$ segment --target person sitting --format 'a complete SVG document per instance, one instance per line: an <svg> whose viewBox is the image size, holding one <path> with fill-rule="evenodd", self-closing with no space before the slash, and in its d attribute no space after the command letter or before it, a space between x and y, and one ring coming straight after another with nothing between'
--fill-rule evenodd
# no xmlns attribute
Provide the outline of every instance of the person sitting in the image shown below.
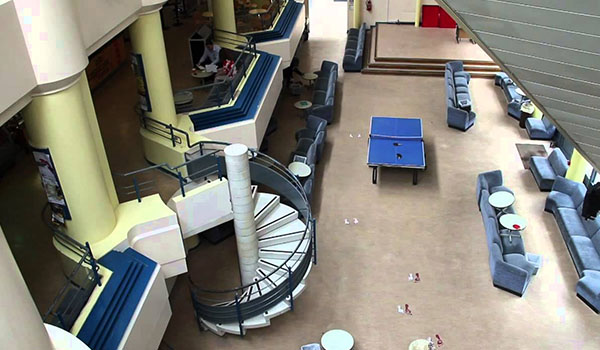
<svg viewBox="0 0 600 350"><path fill-rule="evenodd" d="M211 39L207 39L205 44L205 48L204 52L202 56L196 65L200 69L204 69L204 65L214 65L221 68L221 64L220 55L221 47L213 42Z"/></svg>
<svg viewBox="0 0 600 350"><path fill-rule="evenodd" d="M294 72L300 76L303 76L304 72L300 71L298 67L300 62L298 58L297 57L293 57L289 67L283 69L283 74L284 86L288 86L289 84L293 79Z"/></svg>

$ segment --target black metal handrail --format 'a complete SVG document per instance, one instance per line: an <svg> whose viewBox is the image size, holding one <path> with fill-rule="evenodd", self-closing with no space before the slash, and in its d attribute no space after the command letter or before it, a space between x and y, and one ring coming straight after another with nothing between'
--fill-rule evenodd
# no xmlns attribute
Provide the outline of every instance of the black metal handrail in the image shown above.
<svg viewBox="0 0 600 350"><path fill-rule="evenodd" d="M52 231L56 242L80 258L79 259L70 273L66 276L66 281L54 299L51 305L43 317L44 322L52 324L69 332L81 311L87 302L95 287L102 286L101 277L98 273L99 267L94 257L89 243L82 244L66 234L58 227L47 220L47 211L50 205L47 203L42 212L42 219Z"/></svg>
<svg viewBox="0 0 600 350"><path fill-rule="evenodd" d="M311 261L316 264L316 223L311 213L310 203L302 185L296 176L289 171L285 166L273 158L254 149L249 149L251 177L253 182L258 182L270 187L292 203L296 208L306 224L302 237L288 258L271 272L249 284L222 290L214 290L202 288L189 278L190 286L197 315L205 319L217 322L230 322L232 315L242 315L236 319L242 324L243 320L258 314L258 310L273 306L287 296L293 301L292 292L301 281ZM165 163L123 174L115 174L121 177L134 179L137 175L158 169L164 169L177 176L180 185L181 193L185 197L185 185L197 178L217 174L220 178L226 175L223 150L230 143L214 141L200 141L192 144L189 134L185 131L146 116L142 116L142 126L155 125L148 131L161 127L166 130L158 134L171 140L174 147L177 143L176 136L191 150L197 149L199 155L177 166L173 167ZM259 284L271 280L277 287L264 295L258 291ZM309 247L307 252L300 252L300 247L307 238ZM219 295L219 299L206 298L201 295ZM188 171L187 176L183 176L181 170L184 166ZM138 201L143 200L138 192ZM284 289L287 294L282 297ZM294 259L300 255L301 259Z"/></svg>

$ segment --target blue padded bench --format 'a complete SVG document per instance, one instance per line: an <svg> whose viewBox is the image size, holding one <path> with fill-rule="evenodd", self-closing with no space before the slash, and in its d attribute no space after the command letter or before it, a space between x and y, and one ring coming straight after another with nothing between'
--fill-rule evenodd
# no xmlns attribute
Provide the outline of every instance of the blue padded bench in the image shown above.
<svg viewBox="0 0 600 350"><path fill-rule="evenodd" d="M322 62L320 71L316 72L318 76L315 81L313 89L312 106L304 111L306 116L313 115L323 119L330 123L333 118L335 99L336 86L338 75L338 64L334 62L324 60Z"/></svg>
<svg viewBox="0 0 600 350"><path fill-rule="evenodd" d="M523 96L522 96L516 92L517 87L512 80L508 76L505 72L500 72L495 75L495 85L500 86L503 91L505 96L508 103L507 111L509 116L519 120L521 115L520 109L523 101Z"/></svg>
<svg viewBox="0 0 600 350"><path fill-rule="evenodd" d="M600 309L600 216L593 220L586 220L581 216L584 198L587 192L585 185L561 177L557 177L545 205L545 211L553 214L566 246L570 254L578 274L580 278L576 286L576 292L578 297L597 313Z"/></svg>
<svg viewBox="0 0 600 350"><path fill-rule="evenodd" d="M486 234L486 240L489 251L489 263L492 280L494 286L519 296L523 295L533 275L537 274L538 266L528 260L522 238L513 236L512 240L507 237L508 231L500 228L497 212L488 202L490 194L500 191L513 192L503 185L502 172L499 170L479 174L477 180L477 198ZM512 206L505 209L505 213L514 213Z"/></svg>
<svg viewBox="0 0 600 350"><path fill-rule="evenodd" d="M470 74L464 71L462 61L451 61L446 63L445 74L445 79L447 111L447 123L449 127L464 131L468 130L475 122L476 114L471 109L471 99L468 85L470 81Z"/></svg>
<svg viewBox="0 0 600 350"><path fill-rule="evenodd" d="M346 46L345 47L345 52L343 62L343 67L344 71L349 72L361 72L363 65L363 56L364 46L366 34L366 25L364 22L359 29L352 28L348 30Z"/></svg>

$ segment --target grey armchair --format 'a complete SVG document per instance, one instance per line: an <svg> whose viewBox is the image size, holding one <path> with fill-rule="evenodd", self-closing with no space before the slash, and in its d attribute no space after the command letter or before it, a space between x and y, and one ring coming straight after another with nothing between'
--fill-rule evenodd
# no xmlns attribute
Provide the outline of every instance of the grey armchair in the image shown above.
<svg viewBox="0 0 600 350"><path fill-rule="evenodd" d="M317 139L313 140L309 139L300 139L297 144L296 148L291 154L290 159L290 163L294 161L300 161L300 160L309 165L316 164L317 160L317 152L318 148Z"/></svg>
<svg viewBox="0 0 600 350"><path fill-rule="evenodd" d="M314 139L319 131L324 131L326 139L326 135L327 121L323 119L313 115L308 115L306 122L306 128L301 129L296 132L295 137L297 141L303 138Z"/></svg>
<svg viewBox="0 0 600 350"><path fill-rule="evenodd" d="M501 170L495 170L493 171L486 172L478 174L476 189L477 202L479 203L481 198L482 192L483 190L487 190L491 194L500 191L505 191L513 193L508 187L504 186L503 181L503 176Z"/></svg>
<svg viewBox="0 0 600 350"><path fill-rule="evenodd" d="M545 117L540 120L536 118L528 118L525 125L527 132L531 140L551 140L556 132L556 127Z"/></svg>
<svg viewBox="0 0 600 350"><path fill-rule="evenodd" d="M545 191L549 191L552 189L555 179L559 176L564 177L569 167L567 159L559 148L555 148L553 152L548 157L534 156L531 157L529 163L529 167L540 190Z"/></svg>

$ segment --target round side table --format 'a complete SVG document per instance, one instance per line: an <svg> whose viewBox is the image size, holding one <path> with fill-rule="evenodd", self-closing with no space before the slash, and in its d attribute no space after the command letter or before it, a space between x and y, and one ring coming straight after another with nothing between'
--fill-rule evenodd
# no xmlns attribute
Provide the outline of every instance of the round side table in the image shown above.
<svg viewBox="0 0 600 350"><path fill-rule="evenodd" d="M488 199L489 204L493 207L499 210L501 212L498 214L504 213L504 210L510 206L515 202L515 198L513 194L507 191L499 191L490 195Z"/></svg>
<svg viewBox="0 0 600 350"><path fill-rule="evenodd" d="M193 98L193 93L189 91L181 91L174 94L174 101L175 105L180 106L188 104L192 102L194 97Z"/></svg>
<svg viewBox="0 0 600 350"><path fill-rule="evenodd" d="M293 162L288 165L288 169L295 175L300 178L304 178L310 176L312 171L310 167L306 164L301 162Z"/></svg>
<svg viewBox="0 0 600 350"><path fill-rule="evenodd" d="M417 339L410 343L409 347L407 348L410 350L429 350L429 341L425 339Z"/></svg>
<svg viewBox="0 0 600 350"><path fill-rule="evenodd" d="M307 100L300 100L302 101L297 101L294 105L294 107L300 110L304 110L309 108L312 107L312 102Z"/></svg>
<svg viewBox="0 0 600 350"><path fill-rule="evenodd" d="M513 236L518 237L519 237L521 231L527 227L527 220L524 218L516 214L505 214L499 217L499 221L501 226L509 230L511 232L508 234L509 242L512 242L512 232L517 231L515 232L519 232Z"/></svg>
<svg viewBox="0 0 600 350"><path fill-rule="evenodd" d="M193 70L191 74L192 77L203 80L202 81L202 85L203 84L205 83L205 79L212 77L215 73L202 70Z"/></svg>
<svg viewBox="0 0 600 350"><path fill-rule="evenodd" d="M301 113L301 115L299 116L303 117L304 115L304 110L306 110L312 107L312 102L307 100L301 100L294 103L294 107L300 111Z"/></svg>
<svg viewBox="0 0 600 350"><path fill-rule="evenodd" d="M313 86L315 81L318 77L318 75L314 73L308 72L303 74L303 79L307 81L309 86Z"/></svg>
<svg viewBox="0 0 600 350"><path fill-rule="evenodd" d="M322 337L321 340L321 344L324 350L351 350L354 345L354 340L351 334L348 331L337 329L327 331Z"/></svg>

